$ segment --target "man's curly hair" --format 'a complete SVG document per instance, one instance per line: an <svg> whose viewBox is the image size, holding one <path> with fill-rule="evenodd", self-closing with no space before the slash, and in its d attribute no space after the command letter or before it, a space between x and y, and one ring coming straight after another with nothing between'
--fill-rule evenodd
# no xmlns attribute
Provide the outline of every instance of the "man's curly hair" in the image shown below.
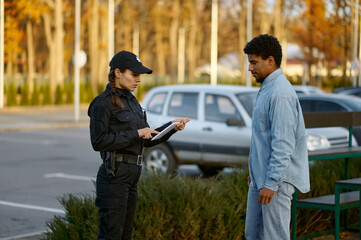
<svg viewBox="0 0 361 240"><path fill-rule="evenodd" d="M256 37L246 44L246 45L243 50L245 54L253 54L259 56L263 59L267 59L269 56L273 56L275 60L276 66L280 67L282 60L282 48L278 40L274 37L267 34L263 34Z"/></svg>

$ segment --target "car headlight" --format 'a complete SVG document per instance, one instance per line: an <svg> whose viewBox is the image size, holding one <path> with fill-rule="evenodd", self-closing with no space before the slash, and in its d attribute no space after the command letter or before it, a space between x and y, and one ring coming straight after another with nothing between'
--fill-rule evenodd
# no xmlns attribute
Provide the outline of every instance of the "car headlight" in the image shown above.
<svg viewBox="0 0 361 240"><path fill-rule="evenodd" d="M309 151L311 151L323 149L329 149L331 146L327 138L326 138L322 136L309 134L308 136L307 134L307 147Z"/></svg>

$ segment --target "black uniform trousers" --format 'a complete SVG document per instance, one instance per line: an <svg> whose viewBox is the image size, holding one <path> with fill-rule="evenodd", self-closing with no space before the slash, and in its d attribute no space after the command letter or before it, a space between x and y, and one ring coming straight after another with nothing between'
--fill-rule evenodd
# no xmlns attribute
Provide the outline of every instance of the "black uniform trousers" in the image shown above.
<svg viewBox="0 0 361 240"><path fill-rule="evenodd" d="M141 174L142 167L134 164L122 163L117 162L117 167L115 172L115 176L109 176L107 169L106 163L102 164L99 169L96 182L96 192L97 190L96 204L99 209L99 227L98 240L131 240L135 211L138 197L137 190L137 184Z"/></svg>

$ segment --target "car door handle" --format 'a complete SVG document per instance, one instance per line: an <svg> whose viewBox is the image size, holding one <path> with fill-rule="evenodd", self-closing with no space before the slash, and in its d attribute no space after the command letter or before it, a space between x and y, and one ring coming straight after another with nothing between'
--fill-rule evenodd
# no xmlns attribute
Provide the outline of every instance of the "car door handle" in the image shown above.
<svg viewBox="0 0 361 240"><path fill-rule="evenodd" d="M201 129L204 131L212 131L212 128L210 127L205 127Z"/></svg>

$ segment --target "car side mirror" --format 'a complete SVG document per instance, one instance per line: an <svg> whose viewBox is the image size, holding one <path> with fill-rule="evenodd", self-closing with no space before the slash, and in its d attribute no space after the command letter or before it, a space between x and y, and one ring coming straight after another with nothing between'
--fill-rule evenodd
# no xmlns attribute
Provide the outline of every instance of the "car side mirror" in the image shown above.
<svg viewBox="0 0 361 240"><path fill-rule="evenodd" d="M226 120L226 124L229 126L245 126L245 124L243 120L242 119L234 118L230 118Z"/></svg>

